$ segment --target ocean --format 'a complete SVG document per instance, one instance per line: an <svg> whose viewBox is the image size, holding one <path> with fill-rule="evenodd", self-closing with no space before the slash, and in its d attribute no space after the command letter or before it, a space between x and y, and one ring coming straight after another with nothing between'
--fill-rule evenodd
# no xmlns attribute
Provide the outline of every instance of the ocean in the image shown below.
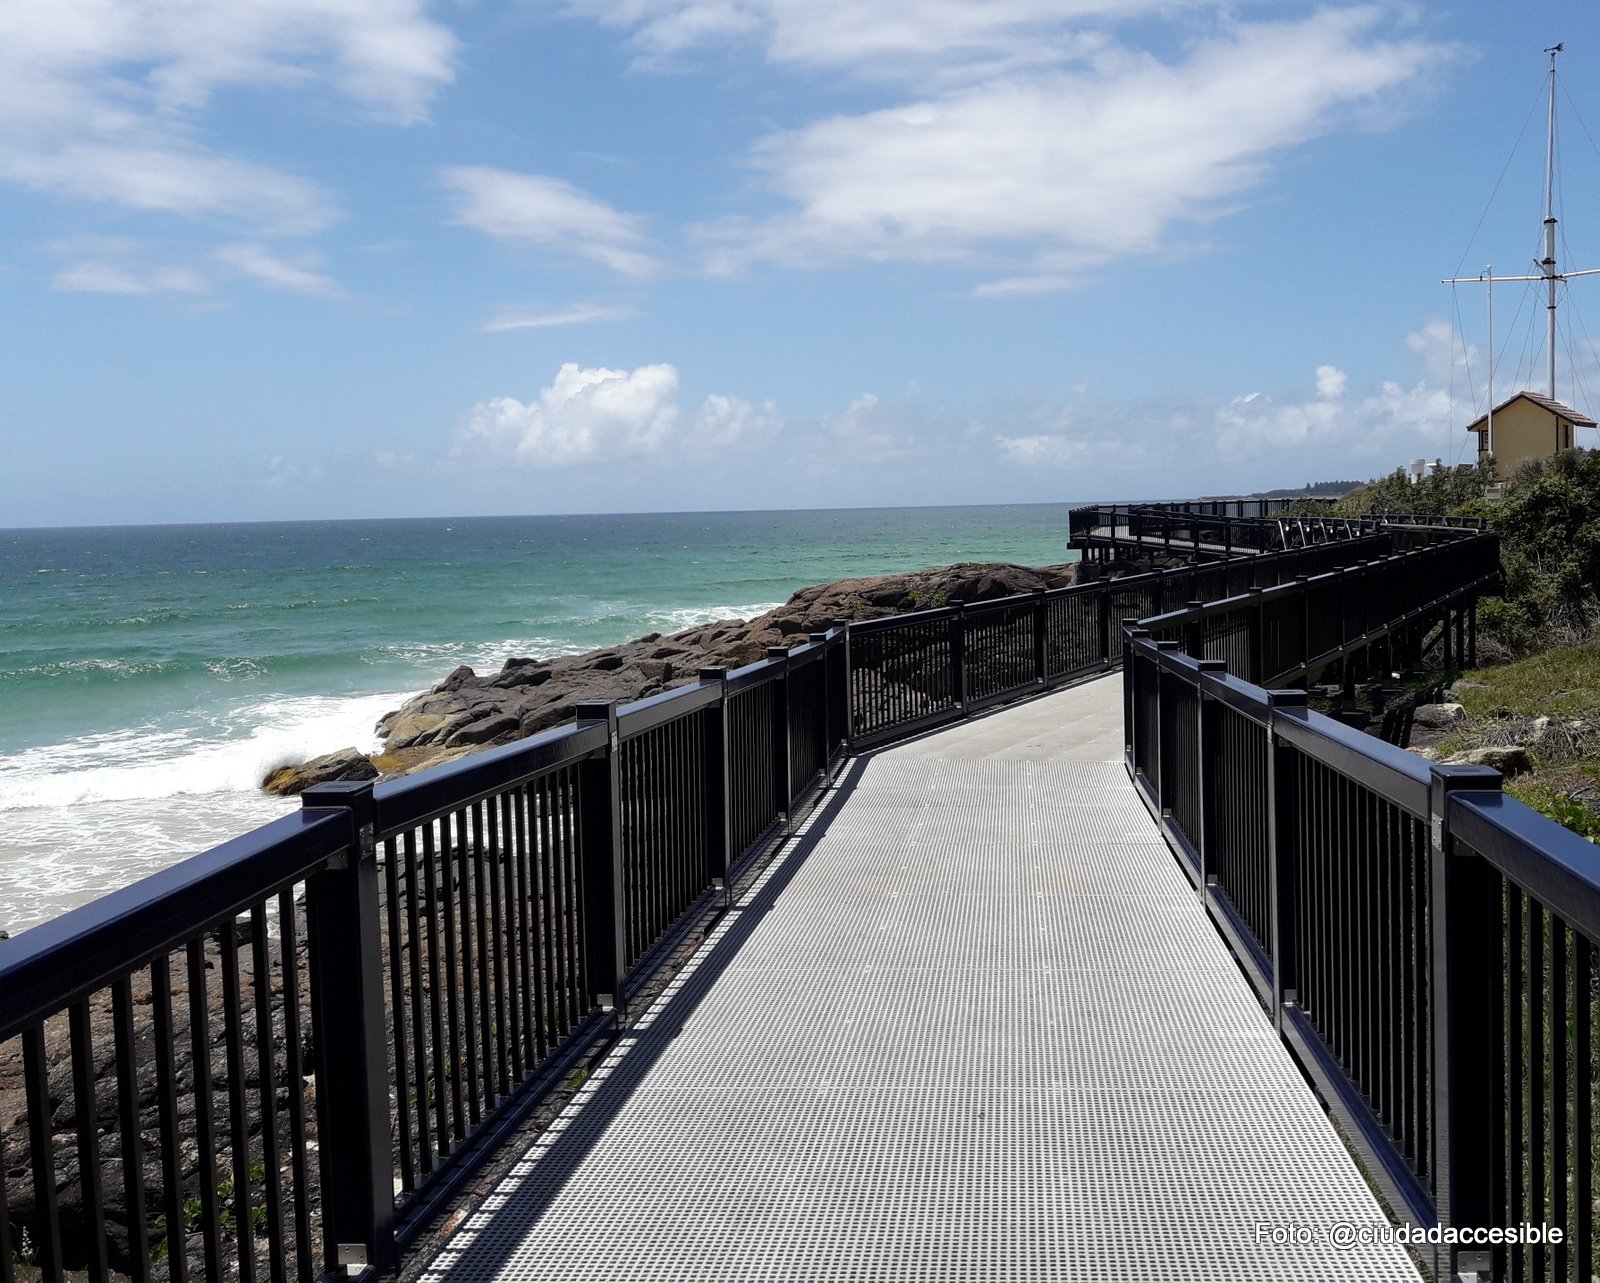
<svg viewBox="0 0 1600 1283"><path fill-rule="evenodd" d="M273 767L349 745L371 751L377 718L461 664L493 668L512 655L556 656L769 609L808 584L970 560L1049 564L1067 561L1067 505L1051 505L352 521L0 530L0 930L17 931L281 815L298 803L264 796L258 784Z"/></svg>

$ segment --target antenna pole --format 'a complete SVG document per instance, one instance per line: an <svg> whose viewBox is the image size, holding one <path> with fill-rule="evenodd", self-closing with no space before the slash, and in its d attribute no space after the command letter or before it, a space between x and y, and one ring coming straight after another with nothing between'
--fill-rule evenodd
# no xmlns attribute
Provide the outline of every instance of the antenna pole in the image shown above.
<svg viewBox="0 0 1600 1283"><path fill-rule="evenodd" d="M1492 265L1486 265L1485 274L1487 298L1488 352L1488 377L1487 396L1488 408L1486 430L1486 454L1492 457L1494 448L1493 421L1495 404L1494 395L1494 379L1495 357L1493 322L1493 272Z"/></svg>
<svg viewBox="0 0 1600 1283"><path fill-rule="evenodd" d="M1549 396L1553 401L1556 397L1556 311L1557 307L1556 220L1553 210L1555 154L1556 57L1563 48L1563 43L1544 50L1550 56L1546 180L1545 255L1539 267L1546 280L1548 329L1548 368Z"/></svg>

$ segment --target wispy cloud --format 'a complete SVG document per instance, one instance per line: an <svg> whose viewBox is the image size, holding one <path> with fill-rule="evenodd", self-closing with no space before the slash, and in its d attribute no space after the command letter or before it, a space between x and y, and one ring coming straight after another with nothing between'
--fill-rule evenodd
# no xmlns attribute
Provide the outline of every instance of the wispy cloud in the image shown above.
<svg viewBox="0 0 1600 1283"><path fill-rule="evenodd" d="M320 259L313 255L301 255L292 261L276 254L267 247L258 243L240 242L219 247L212 255L216 261L239 273L273 289L329 299L345 298L347 293L336 281L316 269Z"/></svg>
<svg viewBox="0 0 1600 1283"><path fill-rule="evenodd" d="M444 169L439 180L456 198L452 221L505 242L591 261L621 275L639 278L653 274L657 266L647 251L643 217L622 212L564 180L546 175L526 174L479 166L461 166Z"/></svg>
<svg viewBox="0 0 1600 1283"><path fill-rule="evenodd" d="M792 267L887 261L970 266L990 274L978 293L1012 296L1069 288L1087 271L1125 256L1165 250L1182 231L1226 214L1260 182L1274 154L1351 122L1352 114L1411 81L1441 50L1420 39L1384 38L1375 10L1326 11L1295 22L1232 23L1168 61L1106 42L1087 62L986 77L901 105L856 115L837 115L768 136L756 145L750 161L777 207L772 213L714 221L696 230L712 272L730 275L762 261Z"/></svg>
<svg viewBox="0 0 1600 1283"><path fill-rule="evenodd" d="M227 151L214 143L209 110L218 92L242 89L270 92L328 85L380 119L404 124L424 119L430 97L453 76L455 38L425 15L422 0L276 0L264 4L231 0L9 0L0 7L0 181L59 198L200 221L252 236L305 236L322 231L338 214L336 198L305 177Z"/></svg>
<svg viewBox="0 0 1600 1283"><path fill-rule="evenodd" d="M636 314L634 307L622 305L576 304L569 307L548 311L517 308L506 309L496 314L480 326L480 332L493 333L532 328L546 328L595 323L630 318Z"/></svg>
<svg viewBox="0 0 1600 1283"><path fill-rule="evenodd" d="M98 293L135 296L172 295L194 298L210 293L210 285L203 273L188 265L152 262L144 246L132 238L80 235L54 242L47 248L64 262L51 278L52 288L65 292Z"/></svg>

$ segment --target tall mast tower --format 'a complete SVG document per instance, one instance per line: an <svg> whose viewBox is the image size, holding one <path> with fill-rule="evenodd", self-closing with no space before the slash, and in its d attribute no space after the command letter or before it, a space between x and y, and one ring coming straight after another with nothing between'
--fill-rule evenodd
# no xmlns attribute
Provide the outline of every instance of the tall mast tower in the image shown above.
<svg viewBox="0 0 1600 1283"><path fill-rule="evenodd" d="M1600 274L1600 268L1560 272L1557 268L1556 245L1557 220L1554 213L1555 155L1556 61L1565 44L1559 43L1543 51L1549 56L1547 127L1545 179L1544 257L1535 264L1538 269L1537 274L1496 276L1487 271L1480 276L1444 279L1447 284L1486 283L1491 291L1494 283L1543 281L1546 286L1548 367L1548 397L1556 400L1556 374L1558 283L1579 277ZM1493 453L1493 370L1495 355L1492 346L1492 311L1489 361L1490 414L1487 447Z"/></svg>

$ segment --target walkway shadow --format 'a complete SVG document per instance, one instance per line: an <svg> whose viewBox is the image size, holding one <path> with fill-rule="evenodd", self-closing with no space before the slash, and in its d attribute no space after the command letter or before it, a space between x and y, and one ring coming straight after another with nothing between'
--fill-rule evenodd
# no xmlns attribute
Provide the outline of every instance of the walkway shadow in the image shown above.
<svg viewBox="0 0 1600 1283"><path fill-rule="evenodd" d="M488 1280L498 1278L525 1235L555 1201L677 1035L777 901L860 784L867 767L881 749L850 759L824 801L813 811L804 828L750 883L738 901L716 922L705 944L673 979L653 1006L619 1036L615 1045L560 1118L538 1138L497 1189L418 1275L422 1279Z"/></svg>

